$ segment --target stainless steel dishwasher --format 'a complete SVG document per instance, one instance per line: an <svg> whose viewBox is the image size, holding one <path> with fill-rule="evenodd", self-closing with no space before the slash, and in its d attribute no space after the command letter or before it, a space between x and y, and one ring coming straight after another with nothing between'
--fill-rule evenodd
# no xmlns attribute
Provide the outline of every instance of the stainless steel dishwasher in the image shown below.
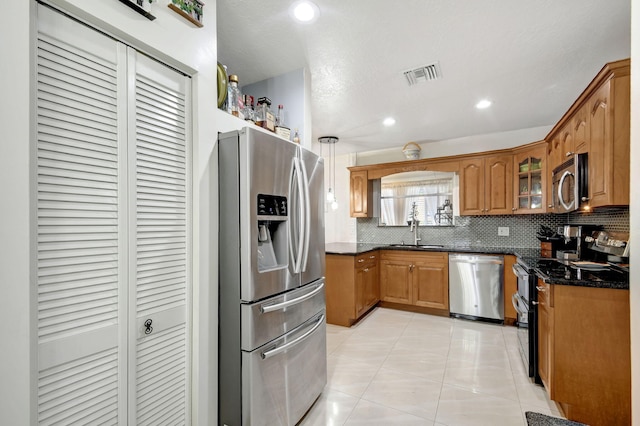
<svg viewBox="0 0 640 426"><path fill-rule="evenodd" d="M452 316L470 319L477 319L500 323L504 322L504 301L503 286L504 260L503 256L467 254L450 254L449 259L449 282L450 312Z"/></svg>

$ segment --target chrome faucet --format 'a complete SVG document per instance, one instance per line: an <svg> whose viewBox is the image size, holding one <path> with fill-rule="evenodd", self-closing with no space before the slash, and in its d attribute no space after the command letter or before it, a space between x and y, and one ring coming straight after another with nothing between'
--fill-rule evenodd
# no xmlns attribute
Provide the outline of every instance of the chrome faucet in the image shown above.
<svg viewBox="0 0 640 426"><path fill-rule="evenodd" d="M414 245L416 245L417 246L419 241L422 239L418 237L418 227L417 214L418 216L417 206L415 202L412 203L411 212L411 219L410 232L414 232Z"/></svg>

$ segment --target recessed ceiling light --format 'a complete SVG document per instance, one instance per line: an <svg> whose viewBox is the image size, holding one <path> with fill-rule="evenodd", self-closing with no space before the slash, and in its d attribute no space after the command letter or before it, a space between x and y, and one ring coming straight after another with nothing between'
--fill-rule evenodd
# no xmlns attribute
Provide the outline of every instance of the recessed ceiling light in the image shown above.
<svg viewBox="0 0 640 426"><path fill-rule="evenodd" d="M388 127L393 125L397 122L396 121L395 119L391 117L388 117L383 120L383 125Z"/></svg>
<svg viewBox="0 0 640 426"><path fill-rule="evenodd" d="M295 2L290 6L289 11L290 14L296 21L304 23L310 23L316 20L319 14L319 10L318 6L310 1L306 0L300 0Z"/></svg>
<svg viewBox="0 0 640 426"><path fill-rule="evenodd" d="M486 99L483 99L476 104L476 108L479 109L485 109L491 106L492 102Z"/></svg>

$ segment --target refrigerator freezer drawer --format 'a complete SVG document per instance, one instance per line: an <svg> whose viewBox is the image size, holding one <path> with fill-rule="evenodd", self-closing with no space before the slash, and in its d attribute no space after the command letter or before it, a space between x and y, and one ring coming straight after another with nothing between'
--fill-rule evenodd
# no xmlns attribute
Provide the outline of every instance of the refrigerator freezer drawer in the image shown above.
<svg viewBox="0 0 640 426"><path fill-rule="evenodd" d="M241 350L250 351L291 331L325 308L325 301L324 278L298 289L290 291L262 301L250 304L242 304L241 309Z"/></svg>
<svg viewBox="0 0 640 426"><path fill-rule="evenodd" d="M327 379L326 362L326 329L325 314L324 310L290 333L251 352L242 352L242 382L243 386L242 399L242 424L256 426L295 425L312 405L324 388Z"/></svg>

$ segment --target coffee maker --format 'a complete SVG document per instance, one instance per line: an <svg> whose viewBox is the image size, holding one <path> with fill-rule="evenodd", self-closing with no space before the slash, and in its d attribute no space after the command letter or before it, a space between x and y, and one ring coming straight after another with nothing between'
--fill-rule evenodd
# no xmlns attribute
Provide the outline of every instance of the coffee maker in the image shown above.
<svg viewBox="0 0 640 426"><path fill-rule="evenodd" d="M584 260L591 257L591 253L587 250L593 232L601 230L603 226L597 225L581 225L571 224L558 227L558 233L561 237L556 253L556 257L561 260Z"/></svg>

